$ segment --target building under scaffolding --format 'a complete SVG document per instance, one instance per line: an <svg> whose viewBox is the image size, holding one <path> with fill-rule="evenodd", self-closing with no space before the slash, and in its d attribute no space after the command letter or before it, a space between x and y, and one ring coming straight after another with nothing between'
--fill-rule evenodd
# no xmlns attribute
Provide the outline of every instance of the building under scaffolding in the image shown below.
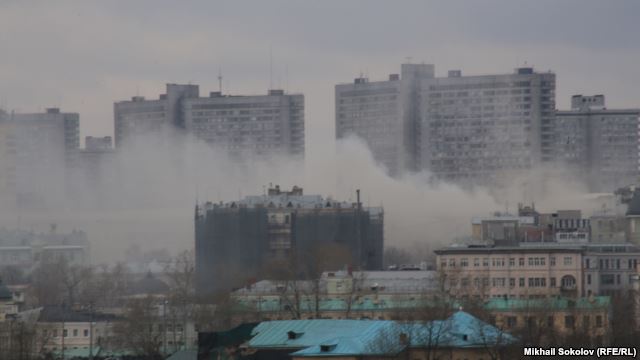
<svg viewBox="0 0 640 360"><path fill-rule="evenodd" d="M344 258L350 259L347 265L353 268L365 270L378 270L382 268L383 244L383 210L379 207L363 207L359 200L354 203L339 202L316 195L304 195L302 188L294 186L291 191L282 191L277 185L264 195L248 196L240 201L214 204L209 202L196 207L195 227L197 284L199 294L208 294L229 290L261 277L269 266L287 264L287 270L297 277L313 276L308 265L322 263L321 257L338 257L337 251ZM316 271L329 270L315 268Z"/></svg>

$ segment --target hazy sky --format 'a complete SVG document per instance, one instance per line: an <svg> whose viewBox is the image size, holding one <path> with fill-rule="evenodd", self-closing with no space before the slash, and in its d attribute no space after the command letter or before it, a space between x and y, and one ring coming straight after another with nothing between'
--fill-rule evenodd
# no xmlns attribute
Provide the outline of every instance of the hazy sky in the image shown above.
<svg viewBox="0 0 640 360"><path fill-rule="evenodd" d="M153 99L163 92L165 82L189 82L201 85L202 95L216 89L219 67L224 77L224 91L236 94L263 94L269 86L269 52L273 51L273 84L306 94L308 151L321 148L333 135L333 84L349 81L363 71L373 80L398 72L400 63L406 61L435 63L437 74L442 75L449 69L462 69L465 74L505 73L526 62L541 71L552 70L558 74L558 107L567 108L569 96L576 93L605 93L609 107L640 106L638 87L640 83L640 2L636 1L398 1L120 1L4 1L0 2L0 106L22 112L37 111L53 106L81 113L81 135L110 135L113 130L112 102L139 94Z"/></svg>
<svg viewBox="0 0 640 360"><path fill-rule="evenodd" d="M193 246L192 210L196 188L206 199L235 199L238 192L255 193L272 180L286 187L303 184L305 191L349 199L356 187L362 189L368 204L384 204L387 244L431 243L445 241L466 227L471 216L503 207L484 194L468 194L452 186L431 188L419 180L397 181L388 178L378 169L362 144L346 143L334 148L334 85L364 73L374 80L399 72L400 64L408 60L435 64L438 76L450 69L461 69L466 74L509 73L526 62L541 71L556 71L558 107L568 108L570 94L606 94L609 107L640 107L638 87L640 83L640 1L421 1L200 1L0 1L0 107L21 112L41 111L52 106L81 113L81 135L110 136L113 131L113 102L140 95L156 99L168 82L200 84L202 95L217 89L219 68L224 78L223 92L237 94L265 94L270 84L270 51L273 59L273 85L306 95L306 170L287 160L253 167L250 175L240 172L211 148L185 158L190 172L174 174L167 170L165 153L144 160L145 168L133 172L128 186L106 195L129 199L129 191L160 203L130 211L82 212L47 212L32 219L12 213L4 219L28 228L58 223L65 229L80 228L89 231L94 259L116 258L133 242L178 250ZM559 206L581 208L555 195L572 193L563 188L546 192L553 205L536 196L536 203L551 211ZM516 191L512 204L522 200L521 192Z"/></svg>

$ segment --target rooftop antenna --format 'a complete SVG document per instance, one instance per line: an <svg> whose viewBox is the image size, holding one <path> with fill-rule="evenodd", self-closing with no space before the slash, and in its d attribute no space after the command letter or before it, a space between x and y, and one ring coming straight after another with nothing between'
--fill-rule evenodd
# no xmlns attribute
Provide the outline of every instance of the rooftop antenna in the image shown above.
<svg viewBox="0 0 640 360"><path fill-rule="evenodd" d="M218 81L219 89L220 94L222 94L222 82L223 78L221 72L221 67L219 67L218 78L217 76Z"/></svg>
<svg viewBox="0 0 640 360"><path fill-rule="evenodd" d="M289 80L288 69L288 65L285 64L285 92L288 93L289 93Z"/></svg>
<svg viewBox="0 0 640 360"><path fill-rule="evenodd" d="M270 54L269 52L270 59L270 79L269 88L270 90L273 89L273 60L272 51L272 47L270 44Z"/></svg>

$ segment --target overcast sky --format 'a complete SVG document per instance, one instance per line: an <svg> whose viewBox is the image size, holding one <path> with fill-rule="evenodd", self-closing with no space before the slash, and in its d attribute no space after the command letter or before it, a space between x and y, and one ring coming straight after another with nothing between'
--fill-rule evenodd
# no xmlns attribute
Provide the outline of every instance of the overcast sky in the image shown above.
<svg viewBox="0 0 640 360"><path fill-rule="evenodd" d="M39 111L52 106L81 113L81 135L111 135L113 130L113 101L140 95L155 99L168 82L200 84L202 95L216 89L219 68L224 78L224 91L236 94L260 94L266 92L270 81L269 52L273 52L273 84L306 95L308 152L333 139L333 84L349 81L362 72L374 80L399 72L399 65L409 57L414 62L435 63L437 74L442 75L449 69L462 69L465 74L507 73L526 62L541 71L551 70L557 73L557 99L559 108L567 108L570 94L606 94L609 107L640 107L638 87L640 79L640 1L416 1L179 1L4 1L0 5L0 107L21 112Z"/></svg>

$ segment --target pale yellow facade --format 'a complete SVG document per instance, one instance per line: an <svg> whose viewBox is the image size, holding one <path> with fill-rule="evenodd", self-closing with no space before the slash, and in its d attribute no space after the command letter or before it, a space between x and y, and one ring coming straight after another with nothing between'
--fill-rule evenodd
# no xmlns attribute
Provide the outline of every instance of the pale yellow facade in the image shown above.
<svg viewBox="0 0 640 360"><path fill-rule="evenodd" d="M540 298L552 295L571 295L582 296L582 257L580 249L541 249L521 247L514 248L455 248L436 251L438 271L443 275L443 286L448 293L454 296L463 298L467 297L486 298L494 297L515 298Z"/></svg>

